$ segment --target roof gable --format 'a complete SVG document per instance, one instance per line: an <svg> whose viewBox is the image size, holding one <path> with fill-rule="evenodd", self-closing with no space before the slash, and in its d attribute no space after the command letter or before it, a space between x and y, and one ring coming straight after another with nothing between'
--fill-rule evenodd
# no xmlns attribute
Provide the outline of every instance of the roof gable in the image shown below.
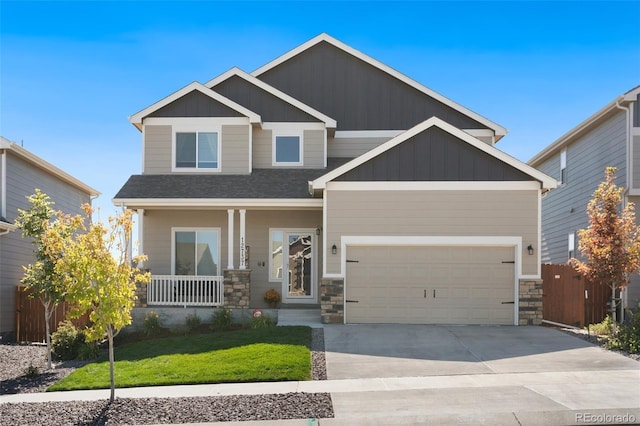
<svg viewBox="0 0 640 426"><path fill-rule="evenodd" d="M531 181L531 177L520 170L473 146L436 126L433 126L395 146L337 177L334 181Z"/></svg>
<svg viewBox="0 0 640 426"><path fill-rule="evenodd" d="M506 133L506 129L433 91L391 68L325 34L322 34L253 72L253 75L313 107L337 119L341 130L402 130L410 128L428 117L437 116L460 128L467 129L489 128L495 132L498 139Z"/></svg>
<svg viewBox="0 0 640 426"><path fill-rule="evenodd" d="M143 119L150 116L157 117L247 117L251 123L261 123L261 117L254 112L219 94L197 82L193 82L159 101L131 116L128 120L141 130Z"/></svg>
<svg viewBox="0 0 640 426"><path fill-rule="evenodd" d="M311 182L309 190L324 189L327 182L336 180L411 181L478 181L537 180L545 190L557 187L557 182L548 176L493 147L477 139L436 117L432 117L394 138Z"/></svg>
<svg viewBox="0 0 640 426"><path fill-rule="evenodd" d="M300 122L319 121L324 122L327 127L336 128L336 120L320 112L279 90L235 67L206 83L205 86L259 113L265 122Z"/></svg>

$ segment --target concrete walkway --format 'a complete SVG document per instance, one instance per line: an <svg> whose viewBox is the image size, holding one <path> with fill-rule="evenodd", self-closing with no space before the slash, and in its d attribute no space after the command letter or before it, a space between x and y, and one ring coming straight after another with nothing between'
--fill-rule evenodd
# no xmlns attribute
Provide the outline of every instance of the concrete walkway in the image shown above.
<svg viewBox="0 0 640 426"><path fill-rule="evenodd" d="M327 392L331 394L336 418L274 422L240 422L241 425L261 424L307 425L400 424L454 425L460 424L518 425L640 424L640 363L620 355L605 350L559 331L537 327L451 327L429 326L329 326L324 329L329 380L320 381L199 385L116 389L117 398L164 398L198 396L243 395L300 392ZM94 390L32 394L0 395L0 403L108 399L109 390ZM374 335L378 343L370 341Z"/></svg>

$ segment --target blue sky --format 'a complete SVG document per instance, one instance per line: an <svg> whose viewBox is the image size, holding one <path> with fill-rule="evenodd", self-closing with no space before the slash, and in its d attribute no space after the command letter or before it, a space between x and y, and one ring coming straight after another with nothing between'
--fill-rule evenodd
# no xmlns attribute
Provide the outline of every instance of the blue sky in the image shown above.
<svg viewBox="0 0 640 426"><path fill-rule="evenodd" d="M191 82L205 82L234 66L250 72L323 31L510 130L497 147L524 162L617 96L640 84L640 1L607 2L423 1L286 2L140 1L0 1L0 135L14 141L102 192L96 203L103 219L115 211L110 201L129 176L141 172L141 135L128 121L128 117Z"/></svg>

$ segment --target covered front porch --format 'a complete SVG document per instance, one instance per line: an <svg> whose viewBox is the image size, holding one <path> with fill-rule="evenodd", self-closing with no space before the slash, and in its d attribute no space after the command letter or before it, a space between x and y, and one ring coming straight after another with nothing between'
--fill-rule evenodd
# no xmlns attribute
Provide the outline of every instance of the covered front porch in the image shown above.
<svg viewBox="0 0 640 426"><path fill-rule="evenodd" d="M263 300L264 294L272 288L282 295L279 306L319 306L319 281L322 262L322 213L319 208L226 208L191 208L175 209L154 207L137 209L138 251L147 255L148 259L141 267L151 271L152 281L138 292L139 306L158 307L183 307L269 308L268 304Z"/></svg>

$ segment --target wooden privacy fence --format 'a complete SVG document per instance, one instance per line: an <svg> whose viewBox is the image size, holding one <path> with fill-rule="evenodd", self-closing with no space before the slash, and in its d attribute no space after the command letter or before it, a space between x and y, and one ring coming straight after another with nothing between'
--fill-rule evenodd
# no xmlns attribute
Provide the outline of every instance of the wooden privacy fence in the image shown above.
<svg viewBox="0 0 640 426"><path fill-rule="evenodd" d="M32 293L23 286L18 286L16 289L16 341L21 342L42 342L46 341L46 331L44 315L44 307L38 298L32 298L28 296ZM57 306L56 310L52 313L50 321L50 330L52 334L57 328L59 323L65 320L70 309L68 303L63 303ZM72 321L76 327L83 327L88 322L88 314Z"/></svg>
<svg viewBox="0 0 640 426"><path fill-rule="evenodd" d="M543 290L543 319L546 320L579 327L583 327L589 324L601 322L607 314L607 303L610 298L610 287L588 281L572 267L568 265L561 265L543 264L542 268Z"/></svg>

